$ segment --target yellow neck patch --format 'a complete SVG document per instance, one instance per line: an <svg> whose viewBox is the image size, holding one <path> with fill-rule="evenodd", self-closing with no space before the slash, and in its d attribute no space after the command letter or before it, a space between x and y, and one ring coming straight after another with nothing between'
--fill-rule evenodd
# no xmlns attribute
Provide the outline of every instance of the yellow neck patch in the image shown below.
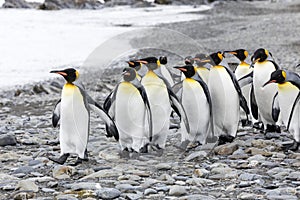
<svg viewBox="0 0 300 200"><path fill-rule="evenodd" d="M265 49L265 53L268 57L269 53L268 50Z"/></svg>
<svg viewBox="0 0 300 200"><path fill-rule="evenodd" d="M249 54L248 51L244 51L244 54L246 58L247 58Z"/></svg>
<svg viewBox="0 0 300 200"><path fill-rule="evenodd" d="M223 57L222 53L218 53L218 56L222 61Z"/></svg>
<svg viewBox="0 0 300 200"><path fill-rule="evenodd" d="M75 73L76 75L76 81L79 77L79 73L76 69Z"/></svg>
<svg viewBox="0 0 300 200"><path fill-rule="evenodd" d="M282 75L286 81L286 73L283 69L282 71Z"/></svg>

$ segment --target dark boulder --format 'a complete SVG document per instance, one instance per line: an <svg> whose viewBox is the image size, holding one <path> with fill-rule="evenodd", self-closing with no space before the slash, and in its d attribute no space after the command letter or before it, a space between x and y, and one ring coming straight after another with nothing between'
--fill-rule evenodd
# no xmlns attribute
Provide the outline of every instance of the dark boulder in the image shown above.
<svg viewBox="0 0 300 200"><path fill-rule="evenodd" d="M41 4L39 3L27 2L24 0L5 0L4 4L1 6L4 8L29 8L27 9L38 8Z"/></svg>
<svg viewBox="0 0 300 200"><path fill-rule="evenodd" d="M0 135L0 146L15 145L17 144L17 141L15 136L11 134L8 134L4 135Z"/></svg>
<svg viewBox="0 0 300 200"><path fill-rule="evenodd" d="M44 0L46 1L42 4L41 4L39 8L43 10L52 10L69 9L99 9L103 7L103 5L97 0Z"/></svg>

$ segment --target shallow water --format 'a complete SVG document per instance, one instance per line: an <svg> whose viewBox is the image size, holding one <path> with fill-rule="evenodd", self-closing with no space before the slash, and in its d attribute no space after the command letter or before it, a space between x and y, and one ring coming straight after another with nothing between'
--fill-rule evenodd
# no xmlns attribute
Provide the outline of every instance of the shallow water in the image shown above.
<svg viewBox="0 0 300 200"><path fill-rule="evenodd" d="M73 65L79 66L97 46L111 38L121 33L132 30L136 28L153 26L159 23L166 23L193 20L203 18L203 15L196 12L209 9L208 5L195 8L191 6L162 6L151 8L131 8L123 7L106 8L101 10L73 10L45 11L25 9L0 9L0 88L7 88L23 84L34 81L39 81L54 76L48 73L53 68L63 67Z"/></svg>

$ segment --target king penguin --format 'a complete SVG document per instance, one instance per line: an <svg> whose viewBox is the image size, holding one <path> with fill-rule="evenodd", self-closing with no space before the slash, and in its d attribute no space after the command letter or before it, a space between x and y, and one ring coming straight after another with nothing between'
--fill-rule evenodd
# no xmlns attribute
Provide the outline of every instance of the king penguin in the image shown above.
<svg viewBox="0 0 300 200"><path fill-rule="evenodd" d="M140 62L148 67L148 71L144 77L143 77L141 82L145 89L150 103L150 108L152 113L153 133L152 142L152 146L156 147L158 151L158 155L161 155L165 146L166 141L169 130L170 119L171 109L173 108L176 113L180 116L183 123L181 123L182 130L186 131L188 136L189 130L190 132L188 121L186 114L182 105L179 101L177 97L173 92L168 82L162 75L159 70L156 69L160 67L160 61L155 57L147 57L136 61Z"/></svg>
<svg viewBox="0 0 300 200"><path fill-rule="evenodd" d="M142 64L133 60L131 60L127 62L129 66L130 67L134 69L135 69L135 70L137 73L136 78L140 81L141 81L142 75L141 75L138 73L141 68L142 68Z"/></svg>
<svg viewBox="0 0 300 200"><path fill-rule="evenodd" d="M55 128L60 120L60 128L59 139L60 143L61 155L59 158L49 158L53 161L60 164L64 164L70 154L77 154L78 156L77 160L74 165L76 165L88 160L87 147L89 133L90 115L89 108L96 108L101 118L105 121L106 125L107 131L108 136L114 136L118 141L118 131L115 124L112 120L107 114L86 92L82 84L75 83L79 76L79 72L73 68L69 68L64 70L54 70L49 73L56 73L62 75L67 82L63 87L61 95L61 99L57 103L53 112L52 123Z"/></svg>
<svg viewBox="0 0 300 200"><path fill-rule="evenodd" d="M293 135L294 141L292 145L286 146L286 150L291 150L295 151L298 150L300 143L300 108L299 104L300 94L300 76L293 72L285 70L277 70L272 73L270 79L263 85L265 86L271 83L278 83L278 97L279 109L275 102L273 105L273 110L279 112L280 108L281 117L287 129Z"/></svg>
<svg viewBox="0 0 300 200"><path fill-rule="evenodd" d="M277 115L275 119L272 115L273 110L272 107L272 103L277 94L278 89L276 85L268 85L264 87L263 86L266 82L274 71L279 69L279 67L274 61L268 50L261 48L257 49L251 58L251 64L254 68L253 73L253 84L254 94L257 106L258 112L264 125L265 132L280 132L280 127L276 125L278 119Z"/></svg>
<svg viewBox="0 0 300 200"><path fill-rule="evenodd" d="M250 68L250 64L245 61L248 57L249 54L247 50L243 49L236 49L238 50L231 51L227 51L225 52L233 55L237 58L238 58L240 62L236 68L234 72L237 79L238 80L243 77L253 72L253 68ZM248 107L250 108L251 105L250 100L250 91L252 87L252 82L250 82L250 83L241 88L243 96L244 96L247 102ZM246 114L242 109L241 111L241 118L242 125L245 126L251 125L251 121L247 121L246 118Z"/></svg>
<svg viewBox="0 0 300 200"><path fill-rule="evenodd" d="M210 70L208 85L212 100L213 120L215 134L219 137L219 144L223 144L228 142L232 142L235 137L237 133L240 116L239 108L240 106L244 109L247 114L249 114L249 109L246 101L242 94L240 87L236 78L233 72L229 68L227 64L224 60L222 52L218 52L210 55L210 59L206 61L213 66Z"/></svg>
<svg viewBox="0 0 300 200"><path fill-rule="evenodd" d="M170 71L166 66L166 65L168 61L167 62L167 57L165 56L161 56L160 58L159 56L160 67L159 67L155 70L160 71L159 73L165 78L171 87L174 85L174 81L172 75Z"/></svg>
<svg viewBox="0 0 300 200"><path fill-rule="evenodd" d="M194 66L189 64L189 65L182 66L178 67L173 67L183 72L186 78L182 82L182 87L181 102L185 110L187 115L190 128L190 135L189 140L198 145L205 144L208 136L213 130L211 126L213 122L212 113L212 107L210 94L208 88L206 84L198 74Z"/></svg>
<svg viewBox="0 0 300 200"><path fill-rule="evenodd" d="M209 73L210 69L208 68L206 63L201 62L201 60L205 59L207 56L204 54L199 53L201 54L196 54L194 58L194 64L196 67L197 72L202 79L206 84L208 83Z"/></svg>
<svg viewBox="0 0 300 200"><path fill-rule="evenodd" d="M137 77L137 72L132 68L127 67L123 71L123 81L118 84L114 90L114 93L111 104L113 106L109 109L113 110L114 116L111 116L114 118L119 131L120 136L119 141L122 151L120 156L126 157L131 152L139 153L142 148L143 147L152 140L152 116L148 99L144 88L141 84ZM147 123L149 130L146 130L145 121L148 120Z"/></svg>

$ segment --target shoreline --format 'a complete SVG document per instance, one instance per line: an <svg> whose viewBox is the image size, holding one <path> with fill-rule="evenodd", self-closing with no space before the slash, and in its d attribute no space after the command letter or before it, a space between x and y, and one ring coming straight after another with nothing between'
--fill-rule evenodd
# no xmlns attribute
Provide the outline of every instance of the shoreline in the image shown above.
<svg viewBox="0 0 300 200"><path fill-rule="evenodd" d="M291 134L284 131L277 135L278 139L266 139L265 135L254 129L239 127L238 135L234 142L210 151L209 146L196 148L188 152L182 152L176 146L180 140L179 134L173 128L170 132L164 154L160 157L150 154L142 155L137 159L120 159L119 154L119 147L117 142L104 136L104 125L95 113L91 112L91 131L88 146L90 161L74 167L69 166L76 158L72 158L63 166L55 164L46 157L51 156L58 156L60 151L57 138L59 130L51 126L52 109L60 96L60 87L65 81L60 77L42 82L20 86L23 90L18 96L14 96L18 89L4 91L0 90L0 137L11 136L17 140L15 146L0 146L0 161L3 163L0 168L0 199L13 199L24 195L41 200L52 199L96 199L107 198L104 194L110 195L110 199L206 199L210 200L223 199L300 199L299 167L300 153L294 152L284 153L280 147L283 143L291 142ZM250 50L250 54L259 47L269 48L279 65L293 66L298 63L297 55L300 50L300 43L296 37L300 30L300 5L298 12L296 4L292 7L279 3L269 5L264 2L227 2L218 4L205 14L206 20L198 20L181 23L161 24L157 26L181 32L188 37L181 36L187 40L199 42L204 54L219 50L231 50L239 48L245 48ZM89 94L102 105L105 97L114 86L119 77L118 72L109 67L102 79L103 73L98 70L82 74L81 78ZM175 43L171 37L160 42L159 50L155 50L153 54L169 53L170 60L185 56L183 52L194 51L181 43ZM150 44L153 40L147 41L147 34L130 41L133 47ZM176 49L176 47L185 49L176 54L167 51L169 49ZM137 52L139 56L144 55L147 50ZM33 89L37 85L42 85L44 89L38 87ZM124 65L119 63L120 68Z"/></svg>

